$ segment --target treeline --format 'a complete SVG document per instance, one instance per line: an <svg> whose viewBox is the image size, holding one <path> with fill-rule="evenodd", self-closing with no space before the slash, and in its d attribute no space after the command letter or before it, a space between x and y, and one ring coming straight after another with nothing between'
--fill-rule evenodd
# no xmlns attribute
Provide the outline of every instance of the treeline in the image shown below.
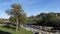
<svg viewBox="0 0 60 34"><path fill-rule="evenodd" d="M60 27L60 13L40 13L39 15L35 16L31 16L31 18L29 19L31 19L35 22L37 22L32 24L35 25L47 26Z"/></svg>

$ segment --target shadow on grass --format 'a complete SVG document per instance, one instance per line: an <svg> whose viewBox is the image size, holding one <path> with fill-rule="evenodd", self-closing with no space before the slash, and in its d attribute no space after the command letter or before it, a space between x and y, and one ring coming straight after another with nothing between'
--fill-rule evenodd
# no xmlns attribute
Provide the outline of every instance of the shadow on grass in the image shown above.
<svg viewBox="0 0 60 34"><path fill-rule="evenodd" d="M7 26L2 26L9 29L10 29L10 28L15 31L15 29L17 28L13 27L6 25Z"/></svg>
<svg viewBox="0 0 60 34"><path fill-rule="evenodd" d="M6 25L4 25L3 27L8 28L9 29L15 30L16 28L15 27L12 27L12 26L15 26L15 24L11 24L11 23L6 23ZM13 25L11 26L11 25Z"/></svg>
<svg viewBox="0 0 60 34"><path fill-rule="evenodd" d="M0 34L11 34L11 33L3 31L0 30Z"/></svg>

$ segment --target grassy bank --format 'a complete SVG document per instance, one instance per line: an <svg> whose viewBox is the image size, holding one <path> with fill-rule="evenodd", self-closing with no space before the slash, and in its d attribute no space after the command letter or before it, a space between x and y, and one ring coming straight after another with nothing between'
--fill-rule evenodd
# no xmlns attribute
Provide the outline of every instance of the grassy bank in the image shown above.
<svg viewBox="0 0 60 34"><path fill-rule="evenodd" d="M13 29L4 27L0 27L0 31L4 31L1 33L0 34L4 34L2 33L6 32L13 34L32 34L32 32L27 31L24 29L20 28L18 32L15 32ZM7 34L8 33L6 33L6 34Z"/></svg>

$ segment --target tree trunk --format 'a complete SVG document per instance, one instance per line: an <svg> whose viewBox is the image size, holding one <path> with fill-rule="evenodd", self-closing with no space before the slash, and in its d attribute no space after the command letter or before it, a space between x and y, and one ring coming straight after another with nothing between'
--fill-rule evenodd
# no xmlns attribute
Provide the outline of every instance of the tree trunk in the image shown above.
<svg viewBox="0 0 60 34"><path fill-rule="evenodd" d="M17 18L16 29L16 33L18 30L18 20Z"/></svg>

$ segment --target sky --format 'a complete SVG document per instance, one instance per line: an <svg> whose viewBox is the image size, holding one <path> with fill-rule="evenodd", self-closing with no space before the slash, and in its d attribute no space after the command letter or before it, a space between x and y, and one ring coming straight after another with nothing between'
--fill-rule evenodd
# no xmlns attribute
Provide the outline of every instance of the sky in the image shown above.
<svg viewBox="0 0 60 34"><path fill-rule="evenodd" d="M9 18L9 14L8 16L5 12L7 9L11 9L11 5L17 3L15 4L19 4L23 7L22 8L27 15L28 16L34 15L35 16L43 12L45 13L54 12L59 13L60 11L60 0L0 0L0 18Z"/></svg>

